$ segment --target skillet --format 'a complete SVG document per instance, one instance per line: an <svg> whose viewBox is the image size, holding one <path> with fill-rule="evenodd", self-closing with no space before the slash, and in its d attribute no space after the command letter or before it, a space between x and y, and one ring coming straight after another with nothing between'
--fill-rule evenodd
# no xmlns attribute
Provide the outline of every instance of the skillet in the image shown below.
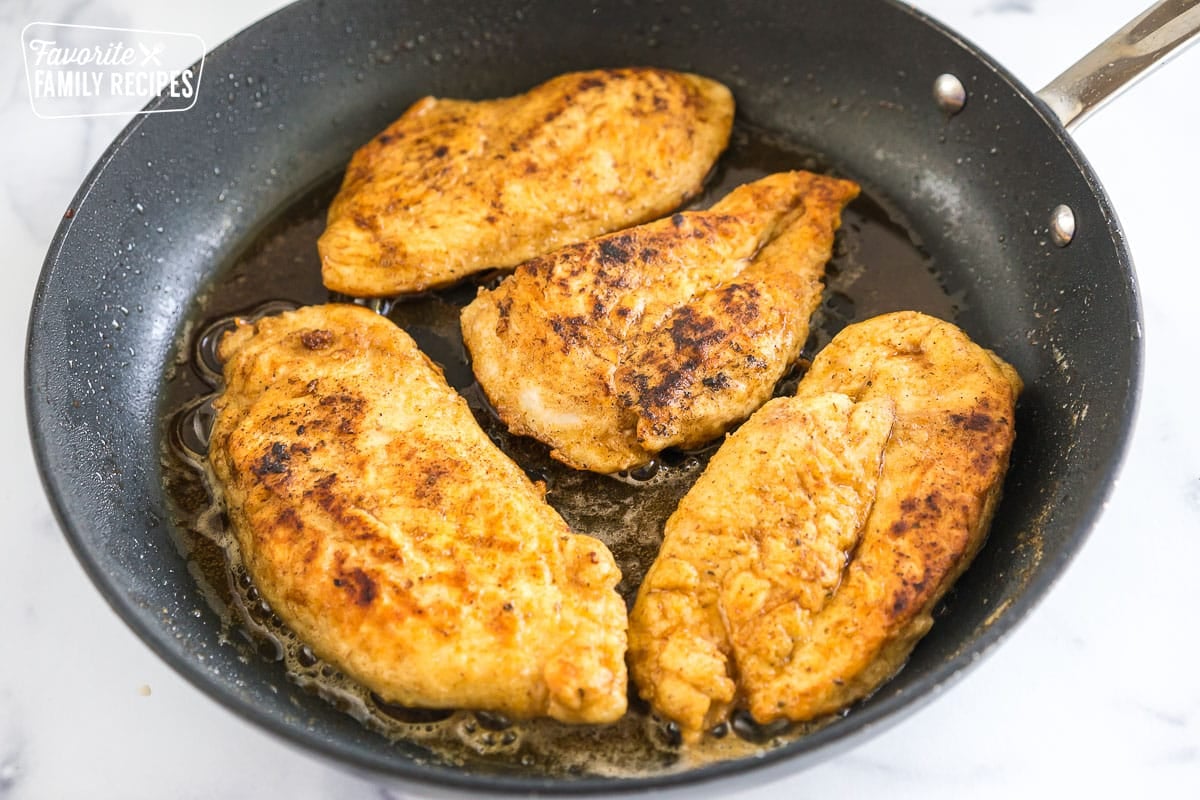
<svg viewBox="0 0 1200 800"><path fill-rule="evenodd" d="M28 373L30 423L43 478L67 536L107 599L156 651L215 698L270 729L340 761L393 777L472 789L567 791L642 789L798 766L826 755L917 704L967 666L1025 614L1077 549L1108 489L1124 446L1139 378L1138 298L1118 223L1092 172L1046 107L970 46L909 9L887 3L851 2L829 8L763 3L735 15L728 7L535 4L515 11L448 2L435 9L301 4L274 16L212 53L206 85L192 114L142 116L126 130L93 171L51 247L31 316ZM1011 479L988 545L905 670L878 694L826 728L757 759L720 764L687 773L631 779L554 779L525 774L486 775L413 762L413 750L389 743L280 679L279 667L223 646L217 618L192 619L198 587L175 546L180 535L162 472L167 388L199 322L215 311L207 297L277 229L281 213L320 193L355 148L422 93L483 98L512 93L566 69L647 62L698 71L729 83L749 128L774 131L826 168L858 179L937 277L935 297L875 297L876 306L903 300L938 304L978 340L1000 351L1026 378ZM929 88L943 72L961 77L968 102L956 115L939 108ZM1072 208L1078 229L1068 247L1055 246L1048 223L1060 203ZM828 326L877 310L861 296L854 309L830 302Z"/></svg>

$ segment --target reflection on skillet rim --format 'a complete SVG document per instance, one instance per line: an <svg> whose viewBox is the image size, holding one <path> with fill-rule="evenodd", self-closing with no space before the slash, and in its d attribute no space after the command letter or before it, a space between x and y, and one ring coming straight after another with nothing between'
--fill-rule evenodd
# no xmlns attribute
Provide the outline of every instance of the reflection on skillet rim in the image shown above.
<svg viewBox="0 0 1200 800"><path fill-rule="evenodd" d="M802 34L828 43L831 51L865 51L846 40L875 28L906 44L905 54L882 50L913 73L885 86L894 96L877 99L904 107L907 93L929 98L926 77L952 71L964 78L972 99L954 121L926 111L915 98L898 125L889 126L888 158L912 168L903 178L866 174L872 152L838 116L856 108L854 95L831 84L871 86L847 62L839 75L818 67L789 83L757 80L772 65L746 64L736 72L689 58L703 56L703 38L716 33L691 29L676 35L668 25L654 33L656 64L698 70L731 85L746 117L804 141L822 142L829 163L852 162L860 168L844 171L880 186L913 216L909 221L934 254L973 250L981 231L1010 230L1010 248L1047 216L1041 211L1065 201L1076 210L1081 232L1069 249L1030 247L1023 273L964 266L958 277L976 292L999 298L1000 324L983 301L960 322L976 340L998 349L1031 384L1018 418L1018 450L989 544L960 584L983 596L975 607L960 602L915 651L906 670L843 720L755 759L713 764L690 772L629 780L562 780L472 774L406 759L403 751L255 664L239 664L236 650L220 645L217 626L170 542L157 456L163 431L156 393L197 291L250 241L272 213L345 158L417 95L484 96L509 93L557 73L598 63L628 63L655 22L655 9L602 5L577 29L553 18L573 13L547 2L533 26L475 8L469 20L456 2L425 11L435 18L413 55L401 45L392 59L348 64L339 50L384 29L367 3L334 13L313 1L282 10L212 52L196 109L188 114L138 116L104 154L71 204L48 254L34 300L27 353L27 405L39 469L58 520L85 569L118 613L165 661L218 702L300 746L377 775L476 791L541 791L559 793L679 787L720 776L758 782L830 755L912 712L979 659L1033 607L1079 547L1111 486L1125 447L1141 369L1137 292L1118 223L1089 166L1053 118L1009 74L961 40L912 10L865 0L844 3L827 16L856 21L859 33L845 32L835 19L811 18ZM492 35L479 46L492 58L501 44L520 49L540 29L560 32L538 65L512 64L506 75L455 76L449 31L472 24ZM925 198L960 189L953 222L937 216L947 211L900 202L906 183L920 183L920 148L941 137L938 160L975 156L986 187L924 185ZM754 41L756 54L783 52L768 45L788 18L805 18L793 8L764 3L758 14L723 22L724 50L708 57L728 65L751 56L738 41ZM1031 164L1041 174L991 175L982 156L990 145L965 124L997 118L995 139L1001 152L1028 140L1065 153L1053 166ZM780 98L808 81L849 100L826 118L789 113ZM267 62L265 42L285 43L313 64L307 80L284 82L289 66L280 55ZM1015 220L977 218L973 192L993 196L1003 180ZM395 86L395 63L439 64L434 76ZM1109 314L1056 306L1069 288L1093 297ZM996 279L1037 281L1039 291L1011 302L1012 291ZM365 80L376 103L357 109L348 97ZM613 37L606 50L594 25L641 32ZM894 121L875 98L856 107ZM844 136L835 142L820 138L820 125L829 123ZM155 234L155 215L188 213L164 219L166 234ZM440 44L447 44L447 59L424 62ZM598 55L572 43L572 36L602 48ZM136 198L145 205L145 218L129 214ZM1038 186L1058 186L1053 198L1037 194ZM1051 403L1057 380L1068 395ZM1082 349L1089 337L1104 353ZM746 86L769 85L757 98ZM1082 264L1108 267L1083 275Z"/></svg>

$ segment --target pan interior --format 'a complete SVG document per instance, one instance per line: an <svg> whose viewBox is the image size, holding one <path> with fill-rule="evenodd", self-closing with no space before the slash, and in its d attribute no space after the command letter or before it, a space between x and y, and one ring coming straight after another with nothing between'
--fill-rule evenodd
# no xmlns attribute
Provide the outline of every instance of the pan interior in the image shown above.
<svg viewBox="0 0 1200 800"><path fill-rule="evenodd" d="M334 7L300 2L212 53L205 85L192 112L139 117L84 184L49 253L31 319L28 373L30 423L42 476L68 538L106 598L154 649L215 699L297 743L378 774L464 787L530 790L641 788L812 761L882 720L892 720L959 672L1031 607L1080 544L1121 456L1138 378L1137 300L1119 228L1089 168L1070 143L1000 68L900 5L866 0L830 4L759 3L735 13L722 4L533 3L520 11L450 0L420 9L349 0ZM1003 501L987 544L900 675L845 717L765 755L695 769L682 776L549 779L515 763L499 777L432 762L423 747L381 736L293 683L272 655L250 657L210 602L219 582L188 524L203 502L202 486L171 455L169 422L182 403L208 389L189 362L191 345L204 322L272 300L324 301L311 245L338 174L353 150L424 93L472 98L511 94L561 71L635 62L693 70L728 83L739 102L739 144L725 160L718 187L779 167L811 166L859 180L866 194L848 213L810 353L844 324L884 311L913 307L953 320L1015 365L1028 385L1018 412L1018 441ZM390 309L470 396L470 377L450 321L467 288ZM935 107L929 87L943 71L960 75L968 91L968 106L951 118ZM1070 247L1055 248L1045 226L1052 208L1071 204L1080 230ZM529 470L553 469L529 443L509 443ZM631 591L646 556L634 548L627 557ZM599 533L585 509L564 510L583 530ZM605 480L606 497L641 489ZM702 454L679 454L678 471Z"/></svg>
<svg viewBox="0 0 1200 800"><path fill-rule="evenodd" d="M509 724L489 715L438 713L390 707L315 658L262 604L251 585L204 480L202 442L211 413L206 401L219 386L213 375L215 339L233 319L291 306L353 300L327 291L321 284L316 242L341 176L335 175L316 186L268 225L250 247L203 292L190 325L191 341L182 343L163 394L169 443L163 462L181 549L208 594L208 602L249 656L282 662L290 680L350 712L387 737L416 743L443 761L491 772L504 771L514 759L534 773L561 776L588 773L628 777L651 775L715 759L750 756L763 745L777 746L831 722L763 729L741 714L730 735L710 740L710 747L679 749L673 731L654 718L632 692L630 714L616 726L588 729L546 722ZM491 273L450 289L372 305L407 331L466 399L488 435L535 479L546 483L548 500L576 531L600 538L615 553L623 578L618 588L630 607L646 571L657 553L664 523L705 466L717 444L692 452L668 451L649 468L615 478L573 470L550 458L545 445L509 433L489 406L473 374L461 336L459 313L481 286L493 284L504 276ZM827 277L827 288L800 363L806 363L848 322L899 308L911 308L952 320L961 310L908 230L891 218L884 206L866 194L848 208ZM820 161L777 135L740 122L709 184L691 207L705 207L738 185L773 172L801 168L824 171ZM777 394L790 394L804 369L799 367L778 385ZM889 263L889 270L871 269L877 263Z"/></svg>

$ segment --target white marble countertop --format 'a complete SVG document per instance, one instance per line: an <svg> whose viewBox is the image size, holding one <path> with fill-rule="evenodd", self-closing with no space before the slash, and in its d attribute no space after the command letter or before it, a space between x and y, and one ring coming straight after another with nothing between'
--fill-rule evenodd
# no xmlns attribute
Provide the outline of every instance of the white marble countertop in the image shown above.
<svg viewBox="0 0 1200 800"><path fill-rule="evenodd" d="M1019 797L1027 795L1200 797L1200 623L1200 579L1200 424L1197 420L1196 298L1200 296L1200 266L1192 236L1200 177L1200 46L1179 57L1081 127L1076 136L1118 209L1132 249L1144 298L1146 354L1144 389L1131 449L1111 499L1080 556L1029 619L964 680L885 733L830 761L754 792L761 796ZM0 230L11 288L3 293L3 432L0 490L7 517L0 581L0 798L329 797L397 796L290 747L222 709L171 671L115 616L89 582L57 528L36 476L26 430L21 385L26 320L35 282L52 233L82 178L128 117L41 120L31 112L18 45L19 29L33 20L196 33L212 47L281 5L278 0L212 0L192 5L130 0L18 0L0 5L0 117L5 146L0 152ZM918 5L980 45L1028 84L1037 88L1141 9L1143 0L925 0Z"/></svg>

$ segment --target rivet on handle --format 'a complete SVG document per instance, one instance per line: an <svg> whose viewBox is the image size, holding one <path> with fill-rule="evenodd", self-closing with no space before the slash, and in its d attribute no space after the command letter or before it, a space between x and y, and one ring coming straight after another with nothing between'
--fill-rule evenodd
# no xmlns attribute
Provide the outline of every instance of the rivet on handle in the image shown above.
<svg viewBox="0 0 1200 800"><path fill-rule="evenodd" d="M1066 247L1072 240L1076 231L1076 221L1072 209L1066 205L1058 205L1051 213L1050 224L1049 228L1052 241L1059 247Z"/></svg>
<svg viewBox="0 0 1200 800"><path fill-rule="evenodd" d="M940 75L935 79L933 89L934 98L941 109L948 114L952 115L958 113L965 106L967 99L967 94L964 86L957 77L948 73Z"/></svg>

